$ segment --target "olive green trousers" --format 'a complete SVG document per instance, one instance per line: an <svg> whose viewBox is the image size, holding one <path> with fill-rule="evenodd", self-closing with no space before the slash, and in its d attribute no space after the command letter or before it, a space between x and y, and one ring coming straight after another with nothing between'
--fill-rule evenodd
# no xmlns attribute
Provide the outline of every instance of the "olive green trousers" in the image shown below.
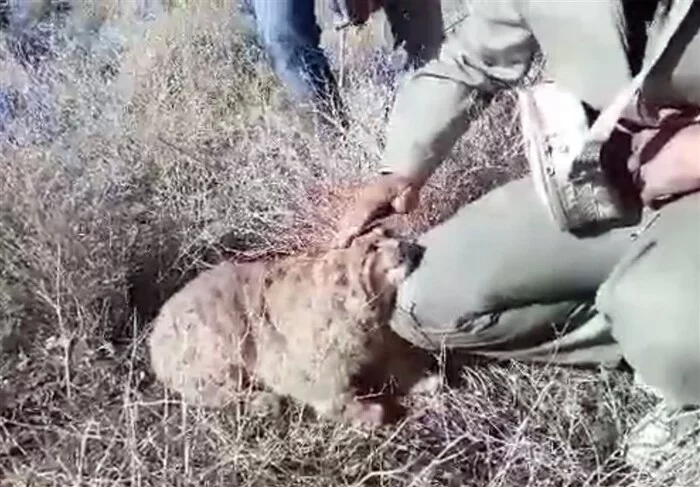
<svg viewBox="0 0 700 487"><path fill-rule="evenodd" d="M660 391L669 402L687 405L700 404L700 193L683 197L655 211L646 212L640 224L586 237L576 236L558 229L537 197L530 178L510 182L462 208L453 217L422 235L419 240L427 249L421 265L400 288L392 326L397 333L417 345L429 349L460 349L495 358L583 365L616 365L623 357L646 384Z"/></svg>

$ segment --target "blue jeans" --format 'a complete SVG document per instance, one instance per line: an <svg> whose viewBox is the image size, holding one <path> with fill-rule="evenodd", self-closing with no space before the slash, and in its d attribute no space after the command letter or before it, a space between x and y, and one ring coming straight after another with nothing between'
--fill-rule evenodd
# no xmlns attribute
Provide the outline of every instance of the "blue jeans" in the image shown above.
<svg viewBox="0 0 700 487"><path fill-rule="evenodd" d="M243 11L253 18L258 37L270 59L274 70L298 103L313 105L323 113L340 118L341 124L348 127L341 98L327 58L320 46L321 29L318 24L313 0L243 0ZM384 8L393 38L394 49L403 43L407 56L407 63L398 71L407 71L421 66L437 55L443 39L443 24L440 0L385 0Z"/></svg>
<svg viewBox="0 0 700 487"><path fill-rule="evenodd" d="M251 8L259 38L270 59L274 71L285 85L296 102L300 104L310 105L317 109L324 115L339 118L342 124L346 126L344 110L335 78L331 70L328 59L320 46L321 29L318 25L315 12L314 0L247 0L247 7Z"/></svg>

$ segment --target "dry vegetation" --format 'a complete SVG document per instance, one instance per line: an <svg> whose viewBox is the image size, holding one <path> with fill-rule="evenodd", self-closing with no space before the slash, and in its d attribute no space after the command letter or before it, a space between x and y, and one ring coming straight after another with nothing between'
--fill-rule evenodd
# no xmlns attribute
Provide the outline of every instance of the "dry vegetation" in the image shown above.
<svg viewBox="0 0 700 487"><path fill-rule="evenodd" d="M221 412L187 408L154 381L144 352L149 319L161 303L195 271L225 255L245 259L321 245L332 235L335 213L350 187L366 178L377 164L390 85L382 82L381 67L369 46L356 46L347 55L343 90L358 128L332 145L319 143L278 100L279 86L229 10L210 2L173 6L154 20L138 19L126 0L84 12L61 27L57 18L48 20L52 40L45 59L34 67L17 60L17 38L5 32L0 47L0 87L11 92L16 118L3 131L0 184L0 477L10 485L232 485L531 486L640 485L641 479L623 465L617 446L620 438L651 401L624 374L508 364L465 367L460 381L431 397L418 400L415 415L399 425L370 435L316 420L293 404L277 419L253 416L237 408ZM415 230L445 217L455 206L522 172L511 96L505 93L481 116L433 182L424 212L413 220ZM337 54L337 43L329 38L329 50Z"/></svg>

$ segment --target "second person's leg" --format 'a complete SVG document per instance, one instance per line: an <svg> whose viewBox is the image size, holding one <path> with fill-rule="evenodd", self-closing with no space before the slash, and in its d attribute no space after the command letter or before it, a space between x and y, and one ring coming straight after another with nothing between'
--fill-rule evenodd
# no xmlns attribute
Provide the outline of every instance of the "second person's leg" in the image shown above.
<svg viewBox="0 0 700 487"><path fill-rule="evenodd" d="M405 69L415 69L420 67L437 56L444 37L443 31L444 27L440 0L387 0L384 7L391 34L393 40L394 48L402 47L407 56Z"/></svg>
<svg viewBox="0 0 700 487"><path fill-rule="evenodd" d="M321 31L316 20L314 0L253 0L254 13L260 38L271 60L273 68L297 103L319 110L322 116L333 118L339 118L342 124L346 125L344 110L334 75L331 70L328 59L320 46Z"/></svg>

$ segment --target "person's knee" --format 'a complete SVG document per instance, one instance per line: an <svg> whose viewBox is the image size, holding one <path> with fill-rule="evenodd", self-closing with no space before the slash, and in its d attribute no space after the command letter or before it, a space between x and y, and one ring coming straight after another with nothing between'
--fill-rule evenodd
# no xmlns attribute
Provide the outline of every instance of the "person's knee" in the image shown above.
<svg viewBox="0 0 700 487"><path fill-rule="evenodd" d="M428 314L416 309L408 309L401 306L397 306L392 317L390 325L394 332L414 345L429 350L437 350L443 347L452 348L477 348L487 341L482 332L494 319L494 313L486 313L469 319L440 322L428 319Z"/></svg>
<svg viewBox="0 0 700 487"><path fill-rule="evenodd" d="M652 245L642 248L633 258L623 263L599 289L596 306L611 321L613 337L619 343L625 358L636 371L644 382L661 392L668 401L684 404L700 404L700 306L697 300L697 286L690 286L682 279L673 279L673 271L663 279L663 274L650 272L654 249Z"/></svg>
<svg viewBox="0 0 700 487"><path fill-rule="evenodd" d="M437 295L431 292L430 283L423 279L413 279L404 283L400 289L397 297L395 310L392 318L391 325L395 332L413 344L426 349L435 350L440 348L447 342L451 342L454 335L459 334L463 346L467 346L471 343L477 343L481 341L479 331L485 328L486 324L481 322L491 320L491 313L482 312L487 306L475 296L471 299L464 294L464 300L460 301L462 305L459 309L451 309L449 297Z"/></svg>
<svg viewBox="0 0 700 487"><path fill-rule="evenodd" d="M574 331L587 324L589 315L587 311L593 305L576 299L553 302L512 303L511 307L496 307L487 295L480 293L464 294L464 301L452 300L438 292L428 292L408 297L403 288L399 293L390 325L395 332L416 346L431 350L437 350L443 348L468 350L472 352L485 352L504 356L530 353L533 357L548 344L552 344L561 335L568 333L573 337ZM587 326L588 332L577 333L578 338L568 338L569 347L575 341L592 343L607 333Z"/></svg>

